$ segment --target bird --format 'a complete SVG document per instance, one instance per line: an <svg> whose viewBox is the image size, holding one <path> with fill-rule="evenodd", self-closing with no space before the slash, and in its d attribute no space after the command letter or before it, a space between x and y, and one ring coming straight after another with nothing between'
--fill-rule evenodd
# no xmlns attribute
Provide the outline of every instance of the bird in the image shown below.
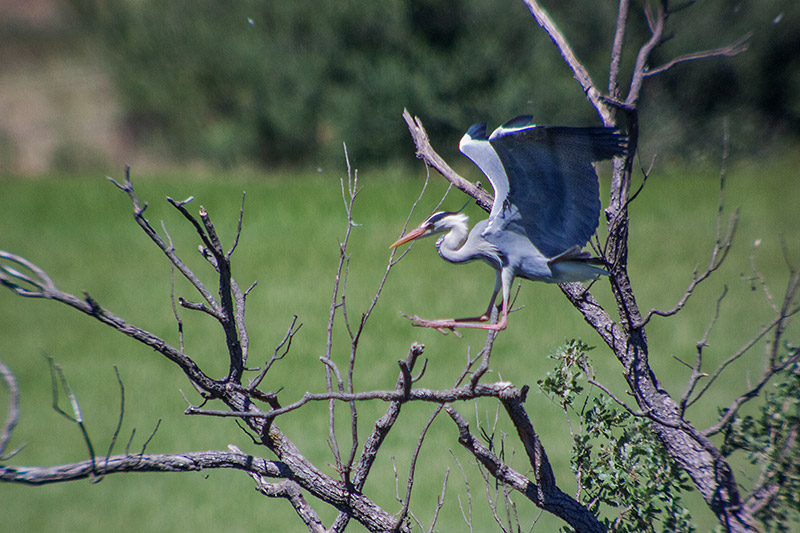
<svg viewBox="0 0 800 533"><path fill-rule="evenodd" d="M460 211L440 211L432 214L414 229L402 235L390 248L424 237L440 235L435 247L442 258L456 264L482 260L496 270L495 286L486 313L470 318L427 320L414 316L412 325L434 328L444 333L455 328L474 328L499 331L507 328L511 290L515 278L552 283L594 280L608 273L603 259L582 250L598 227L601 206L598 177L593 163L626 154L627 137L617 129L605 127L536 126L528 114L508 121L487 135L487 122L472 125L460 141L459 148L487 177L494 190L494 198L489 217L468 230L468 217ZM499 319L489 322L499 292L502 296Z"/></svg>

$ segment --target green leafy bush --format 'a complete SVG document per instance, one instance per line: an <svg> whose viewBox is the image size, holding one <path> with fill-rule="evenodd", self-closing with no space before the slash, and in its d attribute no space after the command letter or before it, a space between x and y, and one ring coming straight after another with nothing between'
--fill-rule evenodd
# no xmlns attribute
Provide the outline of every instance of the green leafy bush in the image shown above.
<svg viewBox="0 0 800 533"><path fill-rule="evenodd" d="M499 0L394 0L371 2L320 0L277 1L151 0L75 0L71 1L88 41L101 49L114 73L130 129L148 151L188 160L201 159L225 166L242 164L328 166L338 164L343 141L357 165L410 160L414 154L400 116L404 108L424 118L427 129L447 157L469 124L484 120L496 125L518 114L533 114L538 123L590 124L597 121L552 44L537 28L524 3ZM705 1L703 16L675 12L668 22L687 36L678 46L668 42L656 51L657 61L665 63L679 55L726 45L753 31L746 59L715 59L696 69L683 64L652 81L641 112L659 115L643 133L645 151L692 156L708 148L707 138L719 136L722 114L734 109L731 127L733 147L752 151L782 135L793 135L800 123L798 80L787 73L797 61L797 38L790 23L800 15L798 4L787 0L779 3ZM548 6L591 73L604 71L609 61L612 36L604 29L614 25L617 6L612 2L552 3ZM628 30L627 40L643 42L650 36L640 5L638 17ZM629 69L636 58L624 57Z"/></svg>

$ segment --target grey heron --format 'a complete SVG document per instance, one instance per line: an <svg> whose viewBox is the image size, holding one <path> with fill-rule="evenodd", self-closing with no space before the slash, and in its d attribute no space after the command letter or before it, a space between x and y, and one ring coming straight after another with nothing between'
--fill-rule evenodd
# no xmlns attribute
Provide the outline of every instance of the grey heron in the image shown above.
<svg viewBox="0 0 800 533"><path fill-rule="evenodd" d="M516 277L552 283L592 280L608 272L602 268L603 260L581 250L596 231L601 207L598 178L592 163L624 154L628 139L616 129L600 127L541 127L531 124L531 116L520 116L504 124L487 137L486 122L473 125L460 141L459 150L475 163L488 178L494 190L494 199L489 219L480 221L468 232L468 217L460 212L436 212L392 244L391 249L421 237L443 234L435 244L441 258L453 263L464 263L481 259L497 271L495 286L486 313L474 318L427 320L414 317L414 325L442 330L464 327L499 331L506 328L512 284ZM501 315L495 323L488 323L497 295L502 290Z"/></svg>

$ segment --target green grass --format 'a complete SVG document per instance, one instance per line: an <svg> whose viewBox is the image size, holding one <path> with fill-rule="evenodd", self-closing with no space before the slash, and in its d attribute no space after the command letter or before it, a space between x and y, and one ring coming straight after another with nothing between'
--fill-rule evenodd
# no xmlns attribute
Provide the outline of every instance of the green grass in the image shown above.
<svg viewBox="0 0 800 533"><path fill-rule="evenodd" d="M205 205L225 242L232 243L243 189L247 192L244 228L233 264L240 285L259 284L247 301L252 367L264 363L296 313L303 324L289 356L268 375L264 388L280 389L285 404L310 391L323 391L325 330L339 246L346 226L338 172L315 175L225 176L196 180L180 176L133 176L141 199L149 201L148 216L155 228L163 221L180 254L210 286L214 280L196 252L197 241L191 229L163 199L194 196L193 211ZM152 454L224 448L231 442L255 454L264 454L231 421L185 416L180 389L197 402L191 387L180 371L153 352L56 303L23 299L0 290L0 357L13 369L20 383L22 416L11 446L27 445L13 464L54 464L86 459L78 429L51 409L49 375L43 352L59 362L79 399L98 454L106 452L119 414L119 392L113 368L116 364L125 385L125 421L116 452L120 454L134 429L131 449L139 451L160 418L161 426L147 449ZM170 301L169 264L133 222L128 198L98 176L0 181L0 248L23 255L43 267L62 289L78 294L83 290L130 322L178 343ZM722 270L698 290L684 312L674 319L654 319L648 330L652 363L665 388L679 396L688 374L673 356L691 361L725 284L729 290L707 348L708 369L746 341L767 320L769 310L760 291L741 278L749 275L752 255L777 298L788 275L780 250L781 234L795 262L800 261L800 182L793 171L800 161L791 156L776 164L746 163L731 166L725 192L727 207L741 206L735 249ZM0 484L4 526L11 530L181 530L243 529L300 530L298 521L286 502L266 500L254 491L252 480L242 473L217 471L203 474L110 476L95 484L88 481L35 488ZM429 240L418 245L392 272L360 345L355 387L360 390L393 388L398 364L414 340L425 344L428 369L418 387L449 387L469 354L481 349L483 334L466 331L462 339L410 327L399 311L434 317L483 310L495 277L483 264L456 267L439 260ZM683 292L696 265L704 267L713 246L719 171L713 167L655 172L632 207L630 270L641 308L671 308ZM490 378L534 386L528 406L564 490L575 492L569 468L570 435L562 412L534 390L551 365L546 355L568 338L579 337L593 345L600 342L553 286L525 282L518 302L526 307L513 315L496 344ZM375 293L390 251L425 174L419 168L411 176L393 172L362 172L354 218L347 298L350 319L355 323ZM421 453L412 509L427 526L447 467L452 470L438 530L464 530L459 501L467 505L466 487L454 455L469 475L475 531L495 529L473 461L459 449L454 426L444 416L435 423ZM391 512L396 511L394 462L403 492L412 448L433 406L408 405L385 445L365 491ZM283 416L277 423L317 465L333 475L324 404ZM187 352L212 376L224 375L227 357L220 331L208 317L183 311ZM710 400L724 406L762 366L755 352L708 395ZM619 366L604 346L590 353L602 379L623 396ZM376 402L358 406L361 442L386 406ZM513 443L513 428L502 420L497 429L507 435L506 459L526 472L524 454ZM426 216L446 187L435 177L412 224ZM471 421L493 419L495 403L457 406ZM344 367L349 346L339 321L333 357ZM701 532L715 525L712 514L694 501L693 514ZM540 514L522 498L516 499L523 526L532 523ZM717 407L700 407L689 414L701 427L712 421ZM536 530L555 531L560 522L542 515ZM600 282L593 291L602 302L612 303L608 286ZM175 293L197 300L188 284L179 279ZM458 209L464 201L456 191L444 206ZM348 447L343 408L338 442ZM313 503L329 524L334 514L322 504ZM466 209L475 221L484 214L472 206Z"/></svg>

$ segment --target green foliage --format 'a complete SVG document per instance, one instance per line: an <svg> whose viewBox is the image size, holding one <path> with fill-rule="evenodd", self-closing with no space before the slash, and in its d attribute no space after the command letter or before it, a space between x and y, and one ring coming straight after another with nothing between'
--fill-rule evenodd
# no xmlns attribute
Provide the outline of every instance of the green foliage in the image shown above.
<svg viewBox="0 0 800 533"><path fill-rule="evenodd" d="M555 353L546 357L558 361L558 365L553 372L547 372L545 379L537 382L541 390L564 409L572 406L576 397L583 391L583 387L580 383L584 371L579 364L585 363L585 352L594 348L579 340L571 339L557 349Z"/></svg>
<svg viewBox="0 0 800 533"><path fill-rule="evenodd" d="M185 157L199 157L226 165L256 160L266 165L306 162L316 165L338 164L343 140L358 164L410 158L413 153L400 118L404 106L425 117L429 131L457 136L478 117L506 120L509 113L524 112L531 97L530 80L559 66L560 57L539 50L547 42L532 29L523 4L512 6L502 0L419 1L397 0L378 3L343 1L257 2L253 0L227 3L205 0L96 2L92 0L76 0L74 4L89 33L109 56L131 125L140 137ZM578 88L573 87L576 103L583 98ZM551 105L564 104L562 94ZM540 58L535 65L529 60L533 54Z"/></svg>
<svg viewBox="0 0 800 533"><path fill-rule="evenodd" d="M800 507L800 446L798 442L797 429L800 425L800 366L796 362L786 373L781 380L773 385L764 395L764 401L757 416L736 416L725 429L725 438L722 452L727 455L737 452L744 452L751 463L762 467L761 480L777 485L777 491L773 494L764 496L767 502L758 515L767 531L790 531L789 521L798 522ZM787 352L796 353L798 349L787 346Z"/></svg>
<svg viewBox="0 0 800 533"><path fill-rule="evenodd" d="M602 392L590 399L580 394L585 390L581 383L592 370L585 352L592 348L580 341L570 340L549 357L558 361L557 367L539 382L540 389L569 412L577 412L581 430L573 434L573 449L572 468L580 489L580 499L594 512L604 514L608 507L616 510L616 518L603 518L606 527L613 532L654 532L659 521L662 531L695 531L691 518L681 499L681 493L692 490L687 476L672 459L664 447L651 430L647 418L634 416Z"/></svg>
<svg viewBox="0 0 800 533"><path fill-rule="evenodd" d="M549 39L540 31L522 2L501 0L395 0L375 2L301 0L290 2L163 0L71 0L88 41L106 57L127 112L127 122L141 143L172 158L201 159L223 165L258 163L267 166L302 163L326 168L337 164L343 141L358 165L411 159L413 153L400 116L404 107L423 118L432 137L450 139L443 145L453 153L456 142L471 123L481 120L496 124L519 114L532 113L538 123L590 123L597 120ZM706 141L720 132L720 116L733 113L731 127L733 147L753 152L779 135L798 131L800 112L796 78L786 74L797 61L796 24L800 4L789 0L781 2L704 2L673 15L668 33L677 36L655 52L654 67L683 54L725 45L754 30L750 51L740 59L716 59L677 67L648 81L642 114L658 113L658 120L642 120L643 148L648 152L695 155L708 149ZM548 6L598 85L604 88L616 15L615 2L552 3ZM627 29L629 43L636 45L650 37L642 10L636 6ZM623 59L624 70L629 71L634 59L633 49Z"/></svg>

